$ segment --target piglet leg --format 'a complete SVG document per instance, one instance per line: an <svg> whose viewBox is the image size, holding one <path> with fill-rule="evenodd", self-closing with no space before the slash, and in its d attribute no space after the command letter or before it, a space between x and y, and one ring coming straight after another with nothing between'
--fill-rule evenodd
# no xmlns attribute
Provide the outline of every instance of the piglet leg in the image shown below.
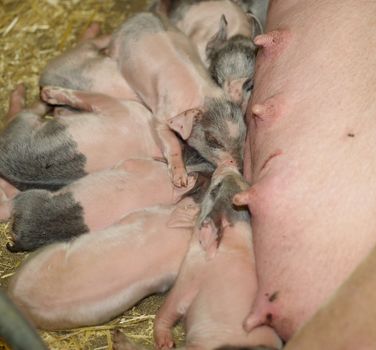
<svg viewBox="0 0 376 350"><path fill-rule="evenodd" d="M53 105L66 105L73 108L90 112L99 113L102 111L107 111L108 113L109 108L113 108L120 105L120 101L104 94L80 91L51 86L47 86L42 88L41 93L41 98L46 102Z"/></svg>
<svg viewBox="0 0 376 350"><path fill-rule="evenodd" d="M111 35L98 35L101 34L101 28L99 23L97 22L93 22L85 31L82 35L79 40L79 43L83 43L87 42L94 45L98 50L102 50L107 48L110 43L111 39Z"/></svg>
<svg viewBox="0 0 376 350"><path fill-rule="evenodd" d="M5 117L5 119L7 122L12 120L14 116L18 113L24 108L25 104L25 87L23 83L17 85L15 89L11 92L9 99L9 106L8 111Z"/></svg>
<svg viewBox="0 0 376 350"><path fill-rule="evenodd" d="M182 148L180 143L175 133L162 123L158 123L156 126L156 130L160 140L163 154L166 159L168 163L168 167L173 184L177 187L186 187L188 183L188 176L185 167L182 155Z"/></svg>
<svg viewBox="0 0 376 350"><path fill-rule="evenodd" d="M138 345L134 344L126 337L124 333L123 333L118 329L112 333L113 349L114 350L145 350L144 348Z"/></svg>
<svg viewBox="0 0 376 350"><path fill-rule="evenodd" d="M16 87L11 93L9 99L9 106L8 111L5 117L6 124L10 122L14 119L17 114L24 110L26 110L39 116L43 116L48 113L50 108L43 102L38 99L35 103L28 107L25 106L26 92L24 84L20 82Z"/></svg>
<svg viewBox="0 0 376 350"><path fill-rule="evenodd" d="M192 236L191 246L183 262L174 286L168 295L164 303L159 310L154 323L154 337L157 348L162 349L171 349L174 345L171 330L177 321L184 316L198 292L199 288L199 281L200 271L194 266L197 261L197 257L195 255L204 253L197 240L197 234Z"/></svg>
<svg viewBox="0 0 376 350"><path fill-rule="evenodd" d="M99 22L94 22L89 25L89 26L80 37L79 42L82 42L96 38L99 34L100 34L101 30Z"/></svg>

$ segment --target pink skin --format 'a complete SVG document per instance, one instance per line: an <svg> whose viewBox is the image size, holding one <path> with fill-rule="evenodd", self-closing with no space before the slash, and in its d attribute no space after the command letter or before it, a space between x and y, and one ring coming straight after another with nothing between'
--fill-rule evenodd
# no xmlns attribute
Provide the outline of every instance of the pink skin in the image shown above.
<svg viewBox="0 0 376 350"><path fill-rule="evenodd" d="M194 220L199 208L190 198L186 198L177 205L152 207L131 213L122 219L115 225L105 230L82 236L70 243L57 243L41 249L27 260L12 278L8 291L12 298L38 328L49 329L61 329L99 324L107 321L128 309L147 295L166 291L176 278L178 270L190 240ZM183 214L190 223L179 226L179 216ZM168 223L171 219L175 222L173 226Z"/></svg>
<svg viewBox="0 0 376 350"><path fill-rule="evenodd" d="M195 183L195 177L189 175L188 185L184 188L178 188L174 187L169 178L168 170L165 163L148 159L135 159L133 160L127 160L113 169L90 174L54 193L53 195L61 193L72 192L75 200L79 202L84 210L84 220L90 231L103 229L111 225L132 211L154 205L163 204L172 204L180 200L182 195L193 187Z"/></svg>
<svg viewBox="0 0 376 350"><path fill-rule="evenodd" d="M79 152L86 156L85 172L90 173L112 167L116 165L123 160L132 158L153 157L163 157L151 127L152 116L149 110L138 102L128 101L121 101L106 95L65 89L56 87L44 87L41 92L42 99L46 102L55 105L63 104L92 113L66 114L59 121L67 127L68 132L76 143Z"/></svg>
<svg viewBox="0 0 376 350"><path fill-rule="evenodd" d="M225 15L227 23L227 39L237 35L242 35L251 39L254 31L253 22L249 17L237 4L230 0L220 0L218 1L204 1L193 5L185 12L183 17L174 23L184 33L186 34L197 48L199 54L202 61L208 68L209 64L206 53L206 49L208 44L218 31L221 16Z"/></svg>
<svg viewBox="0 0 376 350"><path fill-rule="evenodd" d="M376 263L376 249L374 248L370 255L363 261L351 275L347 281L338 289L334 297L316 313L314 317L290 340L284 350L299 350L303 349L318 350L326 349L335 350L348 350L359 349L370 350L374 349L376 342L375 325L376 315L376 296L375 292L376 284L376 276L374 272L374 267Z"/></svg>
<svg viewBox="0 0 376 350"><path fill-rule="evenodd" d="M194 232L190 246L179 273L176 283L156 316L154 332L157 347L161 349L171 348L174 344L171 331L172 327L181 317L185 316L186 342L186 349L213 349L225 345L236 345L240 346L263 345L280 348L282 344L275 332L269 326L262 326L254 328L251 333L247 333L241 326L257 290L257 282L251 235L251 229L249 223L239 221L232 226L225 224L222 240L214 258L208 258L200 243L198 229ZM204 230L209 230L208 234L215 234L212 227L205 227Z"/></svg>
<svg viewBox="0 0 376 350"><path fill-rule="evenodd" d="M254 92L248 112L249 131L245 157L245 173L253 185L248 191L235 197L234 201L239 204L247 203L252 214L252 222L259 287L256 299L245 325L248 330L265 322L272 325L280 336L288 340L335 291L338 287L370 251L376 242L375 230L376 218L374 214L376 183L372 180L376 171L376 158L374 154L376 130L373 126L376 106L372 88L376 83L376 47L373 36L369 37L372 30L376 4L372 2L359 2L355 8L352 1L294 0L276 1L271 1L267 32L274 33L269 37L254 41L262 45L257 61ZM274 293L278 296L271 303L268 297ZM331 34L323 39L323 33Z"/></svg>
<svg viewBox="0 0 376 350"><path fill-rule="evenodd" d="M162 146L163 153L168 162L172 180L175 186L180 187L187 185L187 175L182 158L182 152L180 143L173 130L179 133L184 140L189 137L195 118L202 113L205 97L223 97L223 91L214 84L189 40L185 35L173 27L169 27L168 31L158 31L151 33L142 33L142 37L137 40L131 40L124 35L121 30L114 35L114 40L110 50L110 56L119 62L120 69L125 79L151 110L154 116L155 129ZM176 116L178 123L173 122ZM131 49L132 55L128 54Z"/></svg>
<svg viewBox="0 0 376 350"><path fill-rule="evenodd" d="M85 172L91 173L108 169L117 165L124 160L132 158L154 157L159 158L163 156L155 139L151 126L152 115L141 103L130 101L121 101L106 95L94 93L77 91L53 87L44 87L40 93L45 102L53 104L63 104L86 111L82 113L71 113L65 109L64 115L59 118L60 123L67 127L67 132L77 146L77 151L86 157ZM3 179L0 179L1 202L0 207L0 219L7 219L10 214L11 202L8 202L19 192L16 188ZM14 114L25 108L19 101L24 101L24 89L18 88L11 94L10 109L8 120L15 118ZM36 113L34 123L36 128L49 121L42 122L39 117L45 113L46 104L38 103L28 110Z"/></svg>
<svg viewBox="0 0 376 350"><path fill-rule="evenodd" d="M72 79L66 74L77 74L74 68L80 69L80 78L85 86L85 90L98 93L102 93L120 99L142 102L119 72L116 62L107 56L105 52L111 40L111 36L96 36L101 32L98 23L93 23L83 35L77 45L49 62L42 73L40 80L41 86L50 85L49 79L49 75L53 75L56 71L60 71L61 67L65 67L63 73L66 79Z"/></svg>

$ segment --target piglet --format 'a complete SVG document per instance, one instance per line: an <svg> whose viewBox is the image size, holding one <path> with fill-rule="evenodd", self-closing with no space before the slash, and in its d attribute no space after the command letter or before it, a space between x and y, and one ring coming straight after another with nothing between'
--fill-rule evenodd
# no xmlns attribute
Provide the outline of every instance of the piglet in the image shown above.
<svg viewBox="0 0 376 350"><path fill-rule="evenodd" d="M17 195L13 201L9 202L14 243L7 246L13 252L24 250L34 250L43 245L58 241L67 240L90 231L103 229L111 225L132 211L154 205L171 204L175 203L181 198L183 194L193 189L198 175L194 174L189 176L188 186L183 188L176 188L170 181L166 164L162 162L149 159L135 159L125 161L113 169L90 174L55 192L51 192L44 190L28 190Z"/></svg>
<svg viewBox="0 0 376 350"><path fill-rule="evenodd" d="M241 35L251 39L255 30L254 24L247 14L236 1L226 0L209 1L173 0L159 0L155 8L161 12L166 13L172 22L184 33L188 36L198 50L202 62L208 67L210 63L210 59L207 54L208 47L212 46L212 42L218 35L218 27L222 17L226 17L228 25L227 33L229 38L234 36Z"/></svg>
<svg viewBox="0 0 376 350"><path fill-rule="evenodd" d="M237 193L248 186L235 168L221 167L216 170L212 182L207 193L211 206L205 208L205 225L197 225L191 241L189 249L180 269L176 283L156 316L154 330L156 345L160 349L172 348L174 343L172 338L171 329L178 319L184 316L186 333L186 349L206 349L248 347L262 345L281 349L282 343L272 328L262 325L253 329L250 333L246 333L243 328L243 322L248 310L252 305L257 289L257 281L249 213L246 209L236 210L232 207L231 199ZM202 249L199 237L208 236L216 237L221 229L222 240L214 256L209 257L206 251Z"/></svg>
<svg viewBox="0 0 376 350"><path fill-rule="evenodd" d="M209 69L211 76L219 86L223 88L229 99L236 103L241 107L243 114L245 114L253 86L253 79L255 67L256 48L252 41L247 37L243 35L238 35L228 38L228 22L223 15L220 21L220 28L216 37L211 41L211 45L207 47L207 55L210 62Z"/></svg>
<svg viewBox="0 0 376 350"><path fill-rule="evenodd" d="M172 22L189 37L197 48L201 59L208 68L214 81L224 89L230 99L241 106L243 113L245 113L253 82L254 65L256 48L252 41L253 37L258 33L262 32L262 26L258 19L251 11L252 6L246 8L247 12L242 9L246 5L241 2L228 0L210 1L177 1L159 0L155 6L156 10L167 13Z"/></svg>
<svg viewBox="0 0 376 350"><path fill-rule="evenodd" d="M242 113L239 107L227 100L225 93L211 80L196 51L187 37L173 26L165 17L149 13L140 13L126 21L113 36L113 40L110 46L110 54L118 63L120 71L133 89L153 113L155 129L161 144L163 153L168 162L169 169L173 183L179 187L187 185L187 174L182 157L181 147L176 132L194 148L206 159L215 165L226 159L230 159L241 168L241 161L245 128Z"/></svg>
<svg viewBox="0 0 376 350"><path fill-rule="evenodd" d="M98 25L94 23L85 34L83 40L74 47L68 50L62 54L51 60L43 70L40 77L39 83L41 87L48 86L54 86L71 89L101 93L117 98L125 100L141 101L123 78L117 68L117 63L106 54L106 50L111 40L111 35L96 37L100 29L100 27L93 31L93 27Z"/></svg>
<svg viewBox="0 0 376 350"><path fill-rule="evenodd" d="M8 292L12 299L38 328L49 329L63 329L98 324L106 322L123 312L148 295L166 291L176 278L181 262L188 247L195 217L199 209L197 204L190 198L185 198L176 205L150 207L131 213L109 228L82 236L70 243L56 243L37 251L26 260L11 279Z"/></svg>
<svg viewBox="0 0 376 350"><path fill-rule="evenodd" d="M23 109L16 114L9 117L9 123L5 129L0 135L0 176L11 185L21 190L37 188L56 190L89 173L107 169L116 165L123 160L131 158L148 157L161 157L162 154L153 134L151 126L152 115L148 109L138 102L119 100L103 94L77 91L54 87L44 87L40 95L47 103L65 105L87 111L82 113L72 113L52 119L41 119L34 107L30 109ZM16 90L10 98L20 97L20 91Z"/></svg>

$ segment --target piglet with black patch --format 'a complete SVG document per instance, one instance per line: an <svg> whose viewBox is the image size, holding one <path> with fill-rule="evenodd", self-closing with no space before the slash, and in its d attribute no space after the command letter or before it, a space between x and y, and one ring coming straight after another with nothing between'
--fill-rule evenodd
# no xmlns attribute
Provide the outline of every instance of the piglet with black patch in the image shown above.
<svg viewBox="0 0 376 350"><path fill-rule="evenodd" d="M102 93L116 98L128 100L140 101L139 97L137 96L119 72L117 68L117 63L106 54L107 49L111 39L111 35L102 36L98 36L100 29L98 23L93 23L88 29L81 40L77 45L51 60L42 71L39 82L41 87L48 86L55 86L70 89Z"/></svg>
<svg viewBox="0 0 376 350"><path fill-rule="evenodd" d="M11 279L8 291L13 300L37 327L45 329L62 329L100 324L107 321L128 309L147 295L164 292L171 286L177 275L179 268L189 244L195 217L199 209L198 205L190 198L185 198L176 205L156 206L139 210L131 213L109 228L84 235L69 243L61 242L40 249L26 260ZM184 219L179 225L180 217Z"/></svg>
<svg viewBox="0 0 376 350"><path fill-rule="evenodd" d="M154 328L156 344L159 349L172 348L174 344L171 329L178 320L184 316L186 333L186 349L215 349L222 346L247 347L256 349L260 345L268 346L274 348L281 348L282 342L271 327L264 325L257 326L248 333L243 329L243 321L247 313L247 309L251 307L258 288L249 213L246 209L235 209L231 203L233 195L249 187L235 167L230 167L226 165L216 170L207 193L208 201L211 205L207 204L193 235L189 249L180 269L177 281L157 315ZM221 244L217 247L215 242L219 231L221 231Z"/></svg>
<svg viewBox="0 0 376 350"><path fill-rule="evenodd" d="M33 250L43 245L57 241L68 240L86 232L103 229L111 225L132 211L154 205L171 204L175 203L188 191L194 187L197 176L193 174L189 176L187 186L183 188L176 188L170 181L166 163L149 159L135 159L125 161L113 169L90 174L78 180L56 192L51 192L44 190L28 190L17 195L13 201L8 202L11 218L14 243L7 246L10 251Z"/></svg>
<svg viewBox="0 0 376 350"><path fill-rule="evenodd" d="M35 107L26 110L23 105L16 107L21 110L14 115L10 113L8 125L0 135L0 175L3 179L2 188L6 189L6 182L20 190L36 188L56 190L89 173L111 168L123 160L131 158L146 157L161 157L162 154L153 134L151 126L152 115L148 109L138 102L119 100L103 94L94 93L71 90L55 87L46 87L42 89L41 95L45 102L57 105L66 105L86 111L81 113L72 113L52 119L42 119ZM24 90L17 89L11 94L11 99L24 97ZM15 104L11 107L15 110Z"/></svg>

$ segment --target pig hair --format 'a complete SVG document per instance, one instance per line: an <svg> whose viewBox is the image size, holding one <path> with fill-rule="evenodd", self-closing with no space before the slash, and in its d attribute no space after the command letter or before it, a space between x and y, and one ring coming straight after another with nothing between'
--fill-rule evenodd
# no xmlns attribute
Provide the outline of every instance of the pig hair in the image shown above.
<svg viewBox="0 0 376 350"><path fill-rule="evenodd" d="M201 203L210 185L210 181L211 179L212 173L210 173L198 172L196 182L193 188L184 194L182 197L183 198L189 197L193 199L195 203Z"/></svg>
<svg viewBox="0 0 376 350"><path fill-rule="evenodd" d="M196 172L197 176L196 182L193 188L183 195L183 198L187 197L191 197L196 203L200 203L204 195L209 187L212 174L214 171L214 166L206 160L193 148L186 144L184 146L183 156L184 162L186 165L188 173Z"/></svg>
<svg viewBox="0 0 376 350"><path fill-rule="evenodd" d="M220 228L222 219L222 218L226 218L230 224L240 221L249 221L249 213L246 209L235 206L232 202L232 198L238 193L242 191L242 189L238 182L233 175L228 175L223 178L221 182L209 190L208 194L213 202L213 205L210 216L211 216L214 223Z"/></svg>
<svg viewBox="0 0 376 350"><path fill-rule="evenodd" d="M183 159L188 171L190 172L194 172L213 173L215 169L213 165L204 158L193 148L187 144L185 142L183 152Z"/></svg>
<svg viewBox="0 0 376 350"><path fill-rule="evenodd" d="M186 140L188 144L199 152L201 156L213 164L217 164L219 160L217 155L223 152L229 153L237 163L240 170L242 168L243 158L243 147L245 139L246 129L242 112L239 106L234 103L223 98L207 98L204 103L204 112L203 116L198 122L194 123L190 137ZM229 129L229 124L235 125L238 131L236 135L232 135Z"/></svg>
<svg viewBox="0 0 376 350"><path fill-rule="evenodd" d="M234 206L232 202L233 196L243 190L247 184L240 174L233 173L226 175L218 182L218 178L213 178L210 186L203 197L200 214L197 223L200 228L209 218L218 230L217 239L218 245L222 237L224 229L223 224L223 219L226 219L229 224L233 226L236 222L243 221L249 223L250 219L250 215L247 209Z"/></svg>
<svg viewBox="0 0 376 350"><path fill-rule="evenodd" d="M74 200L72 193L69 192L55 195L49 191L43 190L31 190L19 193L14 200L11 221L11 226L14 237L14 245L7 248L11 250L26 251L32 251L44 245L59 241L66 241L89 231L83 219L84 211L81 205Z"/></svg>
<svg viewBox="0 0 376 350"><path fill-rule="evenodd" d="M83 74L89 65L96 64L99 60L103 59L104 55L100 53L100 50L96 44L90 41L86 41L81 43L80 43L75 47L60 55L48 62L41 74L39 81L39 86L56 86L76 90L90 91L92 86L92 80ZM77 59L78 50L83 57L81 59Z"/></svg>
<svg viewBox="0 0 376 350"><path fill-rule="evenodd" d="M211 51L211 55L208 57L210 61L209 71L213 79L218 85L222 87L227 79L252 78L254 73L255 58L256 48L250 39L242 35L235 35L218 48Z"/></svg>
<svg viewBox="0 0 376 350"><path fill-rule="evenodd" d="M64 125L57 120L51 120L43 124L40 121L38 115L28 112L21 112L17 116L7 127L0 136L0 176L20 190L25 190L35 188L40 188L52 190L56 190L86 175L85 169L86 158L83 154L78 152L77 145L73 139L69 136Z"/></svg>

